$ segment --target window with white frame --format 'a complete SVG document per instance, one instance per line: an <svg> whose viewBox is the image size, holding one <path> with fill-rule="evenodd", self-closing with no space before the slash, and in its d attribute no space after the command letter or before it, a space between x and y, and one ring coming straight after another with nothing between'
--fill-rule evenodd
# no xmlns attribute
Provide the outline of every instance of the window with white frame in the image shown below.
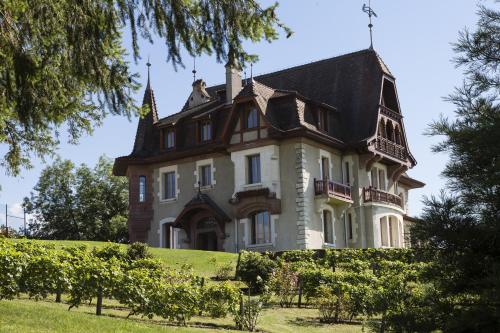
<svg viewBox="0 0 500 333"><path fill-rule="evenodd" d="M272 242L271 237L271 214L267 211L261 211L250 215L250 224L251 244L254 245L263 244L267 244Z"/></svg>
<svg viewBox="0 0 500 333"><path fill-rule="evenodd" d="M204 165L200 166L199 171L199 175L200 175L199 179L200 183L200 186L204 187L211 186L212 184L212 167L209 163L208 165Z"/></svg>
<svg viewBox="0 0 500 333"><path fill-rule="evenodd" d="M250 184L256 184L261 182L261 170L260 155L259 154L255 155L247 156L247 183Z"/></svg>
<svg viewBox="0 0 500 333"><path fill-rule="evenodd" d="M171 171L163 173L163 199L165 200L172 199L176 198L176 172L174 171Z"/></svg>
<svg viewBox="0 0 500 333"><path fill-rule="evenodd" d="M333 221L331 212L328 210L323 210L323 224L324 242L328 244L333 244L334 242Z"/></svg>
<svg viewBox="0 0 500 333"><path fill-rule="evenodd" d="M141 202L141 203L146 201L146 176L139 176L139 202Z"/></svg>

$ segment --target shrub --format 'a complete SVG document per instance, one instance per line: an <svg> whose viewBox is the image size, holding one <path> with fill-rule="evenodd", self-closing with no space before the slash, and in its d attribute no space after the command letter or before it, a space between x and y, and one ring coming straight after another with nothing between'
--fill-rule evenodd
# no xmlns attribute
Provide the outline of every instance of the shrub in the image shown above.
<svg viewBox="0 0 500 333"><path fill-rule="evenodd" d="M277 264L267 256L256 252L242 251L238 268L237 276L248 285L252 292L262 292L264 285L268 282L271 275Z"/></svg>
<svg viewBox="0 0 500 333"><path fill-rule="evenodd" d="M141 259L152 258L152 254L150 253L148 245L144 243L138 242L134 242L127 248L127 252L126 254L129 260L136 260Z"/></svg>
<svg viewBox="0 0 500 333"><path fill-rule="evenodd" d="M255 331L261 311L263 306L263 302L261 298L253 298L249 295L245 298L241 297L240 302L240 307L239 311L234 318L236 325L240 330L244 330L252 332Z"/></svg>
<svg viewBox="0 0 500 333"><path fill-rule="evenodd" d="M215 277L218 280L229 280L233 277L234 271L233 265L231 262L227 262L217 266Z"/></svg>
<svg viewBox="0 0 500 333"><path fill-rule="evenodd" d="M334 280L334 273L330 269L314 267L312 268L303 269L299 271L299 277L301 282L302 288L302 293L305 298L306 302L308 302L314 298L319 296L319 289L321 285L326 285L331 284Z"/></svg>
<svg viewBox="0 0 500 333"><path fill-rule="evenodd" d="M22 274L26 258L24 254L18 251L7 241L3 239L0 239L0 299L13 299L19 292L19 287L18 282Z"/></svg>
<svg viewBox="0 0 500 333"><path fill-rule="evenodd" d="M271 277L269 282L270 290L278 297L279 301L281 307L291 307L294 299L297 295L298 286L299 278L298 273L293 270L292 269L290 264L284 262L281 266L274 271Z"/></svg>
<svg viewBox="0 0 500 333"><path fill-rule="evenodd" d="M240 291L229 283L225 282L220 284L212 284L204 288L202 298L202 307L204 312L213 318L221 318L225 317L229 314L235 314L239 299Z"/></svg>

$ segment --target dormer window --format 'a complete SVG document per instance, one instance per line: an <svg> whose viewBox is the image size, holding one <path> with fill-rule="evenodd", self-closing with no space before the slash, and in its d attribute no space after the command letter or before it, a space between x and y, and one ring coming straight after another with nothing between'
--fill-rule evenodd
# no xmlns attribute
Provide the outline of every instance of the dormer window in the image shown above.
<svg viewBox="0 0 500 333"><path fill-rule="evenodd" d="M318 109L318 129L322 131L328 132L328 115L325 109Z"/></svg>
<svg viewBox="0 0 500 333"><path fill-rule="evenodd" d="M170 127L163 130L163 148L166 149L170 149L175 147L175 132L174 128Z"/></svg>
<svg viewBox="0 0 500 333"><path fill-rule="evenodd" d="M199 134L200 142L207 142L212 140L212 124L210 120L204 120L199 123L200 132Z"/></svg>
<svg viewBox="0 0 500 333"><path fill-rule="evenodd" d="M255 128L259 126L259 118L257 108L253 107L245 111L245 117L244 128L246 129L250 129Z"/></svg>

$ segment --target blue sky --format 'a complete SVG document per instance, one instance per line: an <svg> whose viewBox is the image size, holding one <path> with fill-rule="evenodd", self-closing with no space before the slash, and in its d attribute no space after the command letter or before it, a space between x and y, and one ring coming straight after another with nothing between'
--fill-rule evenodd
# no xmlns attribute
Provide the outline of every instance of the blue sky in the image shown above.
<svg viewBox="0 0 500 333"><path fill-rule="evenodd" d="M440 173L446 162L446 156L431 153L430 148L440 138L430 138L423 135L429 123L440 115L453 116L453 106L443 100L462 80L461 69L456 69L451 60L454 55L451 44L457 40L458 32L465 27L473 28L476 22L476 2L468 0L438 0L404 1L372 0L372 6L378 15L374 20L374 47L396 77L396 82L410 148L419 163L408 173L413 177L425 182L427 187L412 191L410 198L410 214L417 215L422 211L422 195L436 194L445 185ZM332 0L302 1L282 0L278 12L279 18L295 31L290 39L282 38L272 43L247 44L247 50L259 55L260 60L254 67L254 75L277 70L367 48L370 44L366 16L361 10L364 0ZM142 44L141 52L143 59L138 64L132 63L132 70L141 74L141 82L146 83L146 58L150 56L152 81L160 118L179 111L191 91L192 73L192 59L185 57L186 68L175 71L170 63L166 63L166 49L162 41L157 41L154 45ZM113 157L129 154L132 148L138 118L129 121L124 117L113 116L106 119L100 128L96 129L93 135L81 139L79 145L61 144L58 152L61 157L75 162L94 165L101 154ZM45 164L37 158L33 158L34 169L22 171L22 176L15 178L6 176L4 170L0 170L0 204L10 204L10 213L22 214L19 203L29 194ZM198 78L202 78L210 85L223 83L225 78L224 64L217 63L214 57L204 56L197 60ZM4 223L5 205L0 210L0 224ZM130 39L126 37L123 45L130 50ZM8 220L10 225L19 226L21 221ZM142 88L137 97L137 101L142 102ZM0 155L6 151L5 146L0 145ZM260 0L264 6L273 2ZM493 1L481 1L490 6ZM63 132L61 139L66 140Z"/></svg>

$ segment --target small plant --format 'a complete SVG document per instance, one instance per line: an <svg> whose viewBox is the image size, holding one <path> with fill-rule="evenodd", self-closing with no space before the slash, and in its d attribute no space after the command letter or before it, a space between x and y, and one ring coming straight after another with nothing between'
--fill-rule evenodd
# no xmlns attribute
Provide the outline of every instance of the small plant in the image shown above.
<svg viewBox="0 0 500 333"><path fill-rule="evenodd" d="M272 275L269 284L272 292L278 297L279 301L281 307L291 307L294 299L297 295L299 280L297 272L293 271L290 264L286 263L283 263L282 266L275 270Z"/></svg>
<svg viewBox="0 0 500 333"><path fill-rule="evenodd" d="M246 283L252 292L261 293L265 285L269 280L273 271L277 264L267 256L256 252L242 251L240 262L238 268L237 276Z"/></svg>
<svg viewBox="0 0 500 333"><path fill-rule="evenodd" d="M329 286L322 285L319 289L319 294L321 295L317 300L317 304L319 311L320 321L324 323L337 323L348 318L347 304L348 300L347 301L348 296L344 294L334 290Z"/></svg>
<svg viewBox="0 0 500 333"><path fill-rule="evenodd" d="M213 284L205 287L203 291L202 302L203 311L213 318L223 318L230 314L234 314L237 307L240 293L237 288L226 282L219 284Z"/></svg>
<svg viewBox="0 0 500 333"><path fill-rule="evenodd" d="M227 262L220 265L218 265L216 270L215 277L218 280L224 281L225 280L230 280L234 276L233 271L234 273L233 265L231 262Z"/></svg>
<svg viewBox="0 0 500 333"><path fill-rule="evenodd" d="M241 296L240 303L240 307L239 311L234 318L236 325L238 329L252 332L255 331L258 321L259 316L262 310L263 302L261 298L253 298L249 295L245 299Z"/></svg>
<svg viewBox="0 0 500 333"><path fill-rule="evenodd" d="M148 245L144 243L138 242L133 242L127 249L127 257L131 260L136 260L141 259L152 258L152 254L150 253Z"/></svg>

